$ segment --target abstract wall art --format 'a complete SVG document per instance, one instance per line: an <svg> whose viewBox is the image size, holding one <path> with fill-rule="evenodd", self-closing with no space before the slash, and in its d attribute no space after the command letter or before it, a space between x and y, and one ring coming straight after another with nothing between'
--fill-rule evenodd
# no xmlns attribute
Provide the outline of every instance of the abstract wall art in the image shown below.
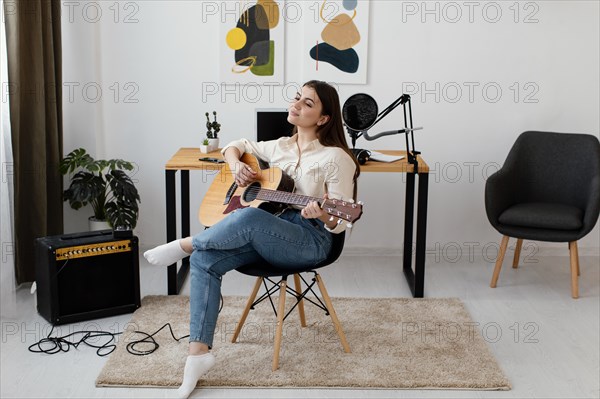
<svg viewBox="0 0 600 399"><path fill-rule="evenodd" d="M227 1L221 3L223 9L221 13L221 28L219 40L220 56L220 78L222 83L228 84L243 83L271 83L284 84L284 24L282 16L283 1L265 0L253 1Z"/></svg>
<svg viewBox="0 0 600 399"><path fill-rule="evenodd" d="M368 25L369 19L369 0L345 0L339 1L317 0L304 1L304 44L302 57L304 79L318 79L338 83L367 84Z"/></svg>

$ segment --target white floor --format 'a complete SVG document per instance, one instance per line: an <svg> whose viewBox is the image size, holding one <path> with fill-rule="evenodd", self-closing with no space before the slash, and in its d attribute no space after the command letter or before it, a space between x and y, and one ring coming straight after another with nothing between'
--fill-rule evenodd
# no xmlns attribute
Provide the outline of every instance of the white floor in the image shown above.
<svg viewBox="0 0 600 399"><path fill-rule="evenodd" d="M580 300L570 299L569 257L538 257L514 271L510 265L512 253L508 253L496 290L488 287L493 265L480 259L465 259L452 263L427 259L425 292L427 297L457 297L463 300L477 325L476 332L481 333L513 386L511 391L336 390L304 389L200 389L193 392L192 397L217 398L402 398L412 397L433 398L463 397L472 398L575 398L598 398L600 394L600 271L599 257L581 257ZM83 347L64 353L46 355L29 353L26 347L47 335L51 326L37 314L33 297L25 287L18 292L16 318L2 320L0 398L67 398L160 398L173 396L174 390L148 388L128 389L95 387L94 382L107 358L97 357L93 348ZM331 296L384 297L409 297L410 293L399 267L400 258L389 256L343 256L340 261L321 272ZM166 293L166 270L150 266L141 258L141 295ZM61 332L66 333L85 328L121 331L132 315L124 315L61 327ZM248 295L252 285L252 279L234 272L224 277L223 295ZM182 294L190 292L187 285Z"/></svg>

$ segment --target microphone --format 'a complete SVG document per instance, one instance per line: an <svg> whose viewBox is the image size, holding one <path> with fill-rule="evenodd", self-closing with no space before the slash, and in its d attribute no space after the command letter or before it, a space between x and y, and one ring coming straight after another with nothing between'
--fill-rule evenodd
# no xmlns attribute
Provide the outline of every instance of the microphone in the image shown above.
<svg viewBox="0 0 600 399"><path fill-rule="evenodd" d="M421 127L413 127L412 120L412 112L410 98L409 94L403 94L380 113L378 111L378 106L375 100L370 95L363 93L358 93L349 97L344 104L342 108L342 117L348 133L351 138L353 150L356 155L366 150L354 149L356 140L363 135L367 141L372 141L385 136L405 133L406 147L409 162L416 164L416 155L421 153L415 150L413 131L424 129ZM404 109L404 129L386 131L373 135L367 134L370 129L399 105L402 105ZM412 147L412 152L410 149L408 135L411 135Z"/></svg>
<svg viewBox="0 0 600 399"><path fill-rule="evenodd" d="M377 104L373 98L367 94L361 93L352 96L344 103L342 111L342 116L348 133L351 138L353 150L357 157L363 150L355 149L356 141L359 138L372 126L377 117L378 111Z"/></svg>
<svg viewBox="0 0 600 399"><path fill-rule="evenodd" d="M351 138L352 142L352 146L354 149L356 141L356 140L362 136L363 134L363 133L352 129L346 125L346 128L348 133Z"/></svg>
<svg viewBox="0 0 600 399"><path fill-rule="evenodd" d="M353 95L347 99L342 108L342 115L345 125L349 128L349 133L354 132L364 132L373 126L376 122L378 115L378 107L376 102L370 95L363 93L359 93Z"/></svg>

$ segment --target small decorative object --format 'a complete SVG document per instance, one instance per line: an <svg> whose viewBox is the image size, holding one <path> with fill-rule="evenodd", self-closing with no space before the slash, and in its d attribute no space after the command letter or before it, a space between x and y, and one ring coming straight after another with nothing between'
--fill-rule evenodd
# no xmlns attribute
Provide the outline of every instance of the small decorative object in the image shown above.
<svg viewBox="0 0 600 399"><path fill-rule="evenodd" d="M200 147L201 154L202 153L207 154L209 151L209 139L204 139L203 143Z"/></svg>
<svg viewBox="0 0 600 399"><path fill-rule="evenodd" d="M122 159L100 160L95 160L81 147L68 154L59 164L59 169L62 175L71 174L69 188L63 192L64 201L69 201L70 206L76 210L88 204L92 206L94 215L90 219L90 227L95 221L106 221L112 229L119 228L133 229L138 221L140 196L131 178L124 170L129 171L134 169L133 164Z"/></svg>
<svg viewBox="0 0 600 399"><path fill-rule="evenodd" d="M206 125L207 129L206 135L208 140L208 152L216 151L219 147L219 141L218 134L220 130L221 124L217 122L217 112L213 110L213 116L214 120L211 123L208 112L204 113L207 119Z"/></svg>

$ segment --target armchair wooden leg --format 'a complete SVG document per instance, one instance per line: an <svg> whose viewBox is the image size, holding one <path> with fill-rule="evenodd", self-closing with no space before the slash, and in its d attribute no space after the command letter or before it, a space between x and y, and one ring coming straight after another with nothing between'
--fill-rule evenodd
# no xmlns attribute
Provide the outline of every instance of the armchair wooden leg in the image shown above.
<svg viewBox="0 0 600 399"><path fill-rule="evenodd" d="M517 243L515 249L514 257L513 262L513 268L518 268L519 260L522 246L523 240L524 239L517 239Z"/></svg>
<svg viewBox="0 0 600 399"><path fill-rule="evenodd" d="M500 247L492 278L490 285L491 288L495 288L497 283L502 264L508 244L509 238L508 236L503 236Z"/></svg>
<svg viewBox="0 0 600 399"><path fill-rule="evenodd" d="M570 258L571 278L572 298L577 299L579 296L578 283L579 267L578 254L577 241L569 242Z"/></svg>
<svg viewBox="0 0 600 399"><path fill-rule="evenodd" d="M272 371L276 371L278 367L279 359L279 354L281 345L282 337L283 325L285 313L285 304L287 283L287 279L283 278L280 283L279 300L277 315L277 323L275 336L274 349L273 359L272 366Z"/></svg>
<svg viewBox="0 0 600 399"><path fill-rule="evenodd" d="M248 299L246 306L236 328L231 342L234 343L236 342L239 335L247 317L252 305L253 304L262 283L263 279L264 278L258 277L256 281L252 292Z"/></svg>
<svg viewBox="0 0 600 399"><path fill-rule="evenodd" d="M577 275L580 276L580 269L579 265L578 256L577 257ZM570 251L571 249L571 242L568 243L569 249ZM575 246L577 250L577 246L575 242Z"/></svg>
<svg viewBox="0 0 600 399"><path fill-rule="evenodd" d="M335 328L340 338L341 343L346 353L350 353L351 351L340 323L330 298L323 282L319 274L316 274L316 278L318 286Z"/></svg>
<svg viewBox="0 0 600 399"><path fill-rule="evenodd" d="M307 327L306 320L304 309L304 301L303 299L299 301L298 306L298 310L302 327ZM302 294L302 289L299 275L295 273L294 277L295 289L298 294Z"/></svg>

